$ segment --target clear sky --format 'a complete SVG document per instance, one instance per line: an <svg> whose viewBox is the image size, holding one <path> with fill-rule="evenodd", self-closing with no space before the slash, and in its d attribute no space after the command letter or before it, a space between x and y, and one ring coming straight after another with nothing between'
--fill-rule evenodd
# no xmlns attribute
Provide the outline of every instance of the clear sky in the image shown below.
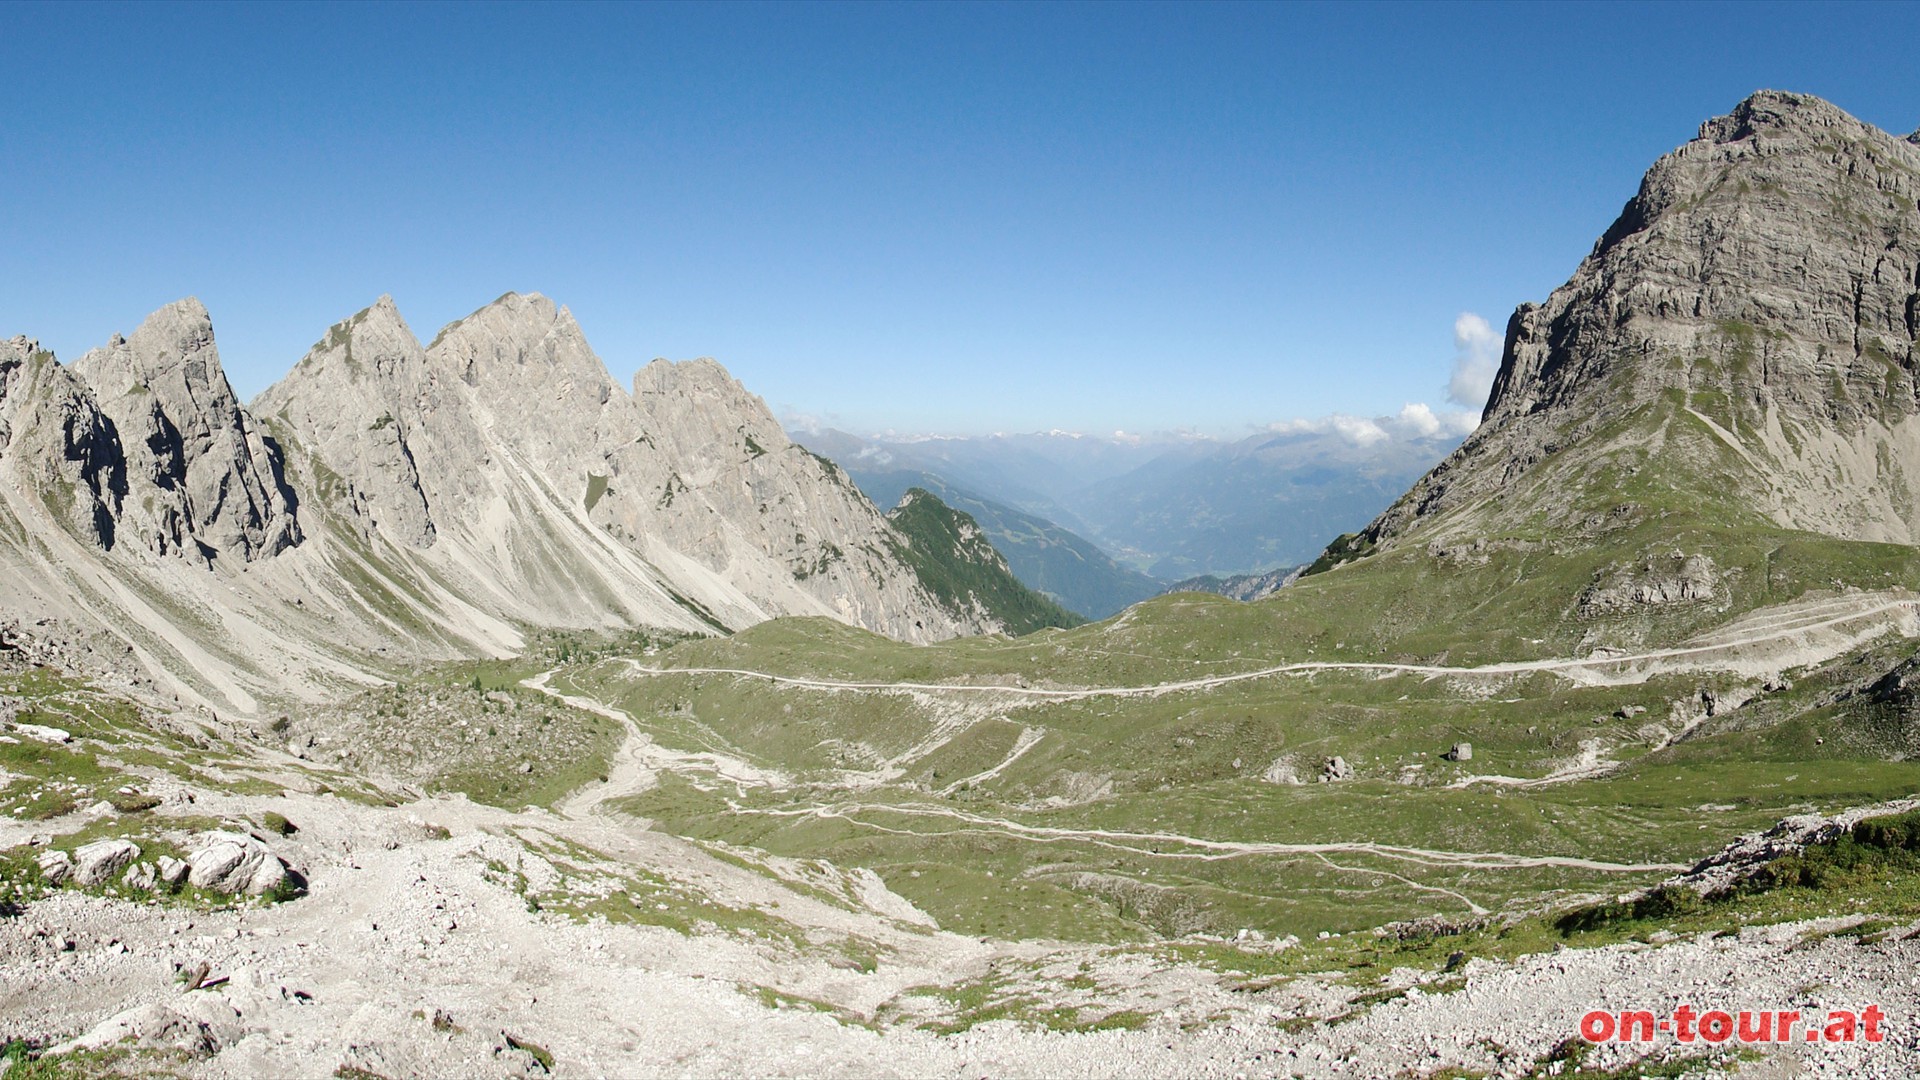
<svg viewBox="0 0 1920 1080"><path fill-rule="evenodd" d="M390 292L421 338L507 290L541 291L568 305L619 378L653 357L715 356L777 409L863 431L1236 430L1301 416L1395 414L1409 401L1444 409L1461 329L1471 353L1477 313L1499 332L1510 310L1564 281L1655 159L1758 87L1811 91L1890 131L1920 127L1920 5L944 5L52 5L0 4L8 71L0 92L0 334L28 333L70 360L169 300L197 294L211 309L230 376L244 398L270 384L334 323Z"/></svg>

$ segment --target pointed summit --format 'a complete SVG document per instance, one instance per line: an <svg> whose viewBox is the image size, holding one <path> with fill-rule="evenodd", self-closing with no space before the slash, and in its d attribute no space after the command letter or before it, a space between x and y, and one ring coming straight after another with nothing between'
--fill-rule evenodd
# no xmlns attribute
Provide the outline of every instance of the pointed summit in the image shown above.
<svg viewBox="0 0 1920 1080"><path fill-rule="evenodd" d="M425 353L389 295L381 295L375 303L329 328L327 334L308 351L301 364L336 364L342 366L350 377L363 377L371 366L383 375L390 375L395 364L420 361Z"/></svg>
<svg viewBox="0 0 1920 1080"><path fill-rule="evenodd" d="M214 346L211 317L197 298L190 297L168 304L149 315L129 338L117 334L107 347L89 352L72 365L74 371L103 396L118 397L134 387L192 379L195 389L213 389L210 379L226 382ZM185 370L191 362L195 369L190 376Z"/></svg>
<svg viewBox="0 0 1920 1080"><path fill-rule="evenodd" d="M419 405L437 393L424 351L389 296L382 295L373 305L332 326L285 378L262 393L253 403L255 413L296 433L308 450L317 452L349 488L335 509L356 520L363 535L379 528L396 541L421 550L432 546L437 535L416 460Z"/></svg>
<svg viewBox="0 0 1920 1080"><path fill-rule="evenodd" d="M446 379L456 379L471 390L469 400L496 436L541 468L553 469L600 454L604 447L628 440L627 396L592 349L570 312L539 293L509 293L443 329L426 351L431 365Z"/></svg>
<svg viewBox="0 0 1920 1080"><path fill-rule="evenodd" d="M1808 96L1764 90L1702 126L1700 137L1662 157L1571 279L1540 304L1523 304L1513 315L1483 424L1460 449L1368 528L1365 540L1383 544L1426 524L1455 521L1446 531L1480 532L1546 514L1568 525L1621 503L1657 469L1659 489L1689 492L1690 509L1851 539L1920 541L1920 472L1902 464L1920 459L1920 434L1909 421L1920 406L1920 148Z"/></svg>
<svg viewBox="0 0 1920 1080"><path fill-rule="evenodd" d="M541 384L557 381L569 390L588 390L603 404L617 389L599 356L595 355L570 311L538 293L522 294L510 292L441 330L427 350L441 366L488 396L504 392L518 395L531 388L526 383Z"/></svg>
<svg viewBox="0 0 1920 1080"><path fill-rule="evenodd" d="M211 319L198 299L188 298L158 309L132 335L90 352L74 363L72 371L91 386L103 413L111 419L127 452L129 482L152 484L152 498L129 499L129 516L142 518L137 527L151 549L162 554L183 553L201 560L227 554L245 561L270 556L300 542L301 532L294 513L295 498L281 478L279 456L257 436L235 397L220 364Z"/></svg>

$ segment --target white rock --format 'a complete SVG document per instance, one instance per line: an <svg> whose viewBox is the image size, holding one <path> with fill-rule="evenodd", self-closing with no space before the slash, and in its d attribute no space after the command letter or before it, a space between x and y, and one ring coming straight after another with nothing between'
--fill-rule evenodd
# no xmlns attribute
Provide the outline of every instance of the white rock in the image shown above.
<svg viewBox="0 0 1920 1080"><path fill-rule="evenodd" d="M262 843L250 835L221 831L205 833L202 844L189 858L188 882L194 886L216 892L261 895L277 887L287 879L285 864Z"/></svg>
<svg viewBox="0 0 1920 1080"><path fill-rule="evenodd" d="M89 886L105 884L137 859L141 849L131 841L116 838L93 842L77 849L74 855L74 879L76 883Z"/></svg>
<svg viewBox="0 0 1920 1080"><path fill-rule="evenodd" d="M71 876L74 868L73 860L67 852L58 850L43 852L36 861L43 879L52 884L59 884Z"/></svg>
<svg viewBox="0 0 1920 1080"><path fill-rule="evenodd" d="M225 999L209 994L196 994L177 1004L150 1004L134 1007L107 1019L80 1037L51 1048L50 1054L70 1053L77 1050L100 1049L129 1042L145 1047L180 1051L194 1057L210 1056L244 1036L239 1014Z"/></svg>
<svg viewBox="0 0 1920 1080"><path fill-rule="evenodd" d="M177 887L187 880L190 869L190 863L164 855L157 859L157 881L169 887Z"/></svg>
<svg viewBox="0 0 1920 1080"><path fill-rule="evenodd" d="M74 738L69 731L60 728L27 723L15 723L11 729L23 736L47 743L62 744L72 742Z"/></svg>

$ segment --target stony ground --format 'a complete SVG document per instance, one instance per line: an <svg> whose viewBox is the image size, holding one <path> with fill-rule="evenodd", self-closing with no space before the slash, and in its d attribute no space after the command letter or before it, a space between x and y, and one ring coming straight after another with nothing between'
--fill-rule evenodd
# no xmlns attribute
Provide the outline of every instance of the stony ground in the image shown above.
<svg viewBox="0 0 1920 1080"><path fill-rule="evenodd" d="M1891 1017L1887 1042L1789 1047L1736 1064L1751 1075L1902 1076L1920 1074L1920 945L1903 930L1862 940L1828 932L1859 915L1696 940L1556 952L1502 964L1475 959L1456 972L1397 971L1362 984L1329 973L1261 984L1143 951L1063 944L986 942L940 931L868 874L694 846L576 797L563 812L495 810L455 796L379 806L321 794L238 796L200 789L151 811L242 822L278 812L298 831L261 836L309 881L306 896L215 911L65 889L7 909L0 921L0 1038L32 1039L92 1071L221 1077L522 1075L1185 1076L1436 1076L1450 1069L1511 1077L1544 1068L1587 1009L1797 1008L1809 1014L1876 1003ZM968 994L1037 1005L968 1027L952 1021L975 1003ZM76 821L14 823L0 842L14 847ZM1047 1030L1046 1008L1075 1005L1074 1031ZM1587 1065L1621 1066L1639 1053L1598 1046Z"/></svg>

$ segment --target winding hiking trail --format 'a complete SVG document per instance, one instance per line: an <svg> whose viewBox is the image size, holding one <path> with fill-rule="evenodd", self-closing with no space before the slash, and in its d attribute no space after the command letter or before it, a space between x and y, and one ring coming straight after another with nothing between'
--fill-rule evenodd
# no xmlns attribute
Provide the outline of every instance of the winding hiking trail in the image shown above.
<svg viewBox="0 0 1920 1080"><path fill-rule="evenodd" d="M1482 869L1567 868L1620 873L1670 872L1688 869L1689 863L1617 863L1562 856L1526 856L1500 852L1459 852L1366 842L1293 843L1213 840L1174 833L1036 826L945 807L909 804L859 803L789 809L736 808L736 812L778 817L809 817L854 820L847 815L857 812L883 812L922 817L941 817L1004 833L1019 834L1036 840L1085 842L1143 855L1212 861L1255 855L1365 854L1439 868ZM1189 853L1160 851L1158 845L1176 845L1197 849ZM861 821L862 825L886 831L884 827ZM1144 850L1132 843L1149 845Z"/></svg>
<svg viewBox="0 0 1920 1080"><path fill-rule="evenodd" d="M577 818L595 815L606 800L640 793L651 787L658 771L704 771L740 786L784 788L791 782L783 773L757 766L722 753L677 751L658 745L634 720L631 715L590 698L565 693L548 685L551 678L561 669L555 668L521 681L521 685L573 707L619 722L627 734L610 763L606 782L582 788L562 801L558 808L564 813Z"/></svg>
<svg viewBox="0 0 1920 1080"><path fill-rule="evenodd" d="M1443 895L1461 902L1475 916L1489 910L1463 893L1378 868L1345 866L1332 862L1329 855L1358 854L1440 869L1493 870L1560 868L1609 873L1678 872L1689 867L1680 863L1618 863L1567 856L1532 856L1501 852L1459 852L1364 841L1299 843L1218 840L1175 833L1040 826L931 804L845 803L783 808L746 807L731 803L732 813L781 818L840 819L873 831L903 835L928 835L911 829L892 828L856 814L887 814L958 821L963 827L945 833L1012 836L1040 843L1081 843L1161 859L1210 861L1259 856L1310 856L1339 872L1390 877L1413 889ZM767 785L764 770L724 755L684 753L657 747L630 714L587 697L565 694L548 684L556 669L522 681L522 685L574 707L619 721L628 733L610 768L607 782L582 789L558 807L570 817L606 816L601 807L607 800L646 790L658 769L712 773L735 780L742 787ZM1016 758L1036 740L1022 741L1008 760ZM723 771L715 767L720 760L732 767Z"/></svg>
<svg viewBox="0 0 1920 1080"><path fill-rule="evenodd" d="M1830 658L1864 640L1896 628L1920 636L1920 599L1875 593L1856 598L1824 598L1750 613L1734 624L1760 622L1750 632L1727 639L1644 652L1507 662L1476 666L1455 666L1356 661L1304 661L1197 679L1119 687L1048 688L982 683L864 682L791 676L747 669L716 667L653 668L631 659L623 661L634 675L642 677L717 675L765 680L773 684L828 691L976 693L1059 700L1148 696L1204 690L1252 680L1343 671L1422 675L1430 677L1497 677L1547 672L1578 680L1577 674L1655 664L1633 681L1641 681L1663 662L1691 660L1699 667L1739 667L1737 652L1863 621L1880 623L1876 628L1838 636L1827 647L1802 649L1793 663L1802 664ZM1804 622L1792 619L1795 608L1815 614ZM1727 654L1721 666L1706 661L1715 654ZM1825 614L1836 604L1842 608L1839 614ZM1769 617L1787 621L1767 623Z"/></svg>
<svg viewBox="0 0 1920 1080"><path fill-rule="evenodd" d="M588 699L571 697L549 687L548 680L557 672L557 668L521 681L521 685L553 697L568 705L611 719L621 724L625 734L621 744L610 759L605 782L587 785L571 793L555 806L561 814L578 819L602 815L601 807L606 801L642 793L654 783L654 771L645 764L643 751L651 741L628 714L602 706Z"/></svg>
<svg viewBox="0 0 1920 1080"><path fill-rule="evenodd" d="M1442 677L1500 677L1546 672L1591 682L1598 671L1625 672L1628 680L1679 667L1754 667L1756 646L1780 646L1763 663L1827 657L1893 629L1919 634L1920 600L1906 594L1876 593L1809 599L1749 613L1683 646L1640 652L1462 666L1355 661L1306 661L1195 679L1134 686L1068 688L958 682L870 682L796 676L727 667L651 668L629 658L622 661L633 677L714 676L759 680L778 686L833 692L981 695L1061 701L1199 692L1252 680L1343 671ZM1670 873L1687 869L1685 863L1615 862L1567 856L1437 850L1367 841L1303 843L1219 840L1176 833L1044 826L937 805L851 801L779 808L732 805L735 813L781 818L837 819L875 832L924 835L921 831L874 820L885 815L957 823L950 833L1015 837L1037 843L1080 843L1158 859L1210 861L1263 856L1315 858L1339 872L1390 877L1411 888L1446 896L1480 915L1487 910L1466 894L1379 868L1340 865L1331 856L1359 856L1434 869L1463 871L1556 868L1608 874ZM559 668L522 680L525 687L621 724L627 735L610 765L607 781L574 793L559 808L574 818L606 817L605 802L647 790L661 771L714 777L737 788L785 789L794 783L786 774L720 752L675 750L658 745L631 714L589 697L566 693L550 685ZM1584 747L1581 759L1543 778L1473 776L1458 782L1527 787L1596 775L1614 766L1594 748ZM1005 759L970 780L998 774L1039 741L1039 729L1026 727Z"/></svg>

